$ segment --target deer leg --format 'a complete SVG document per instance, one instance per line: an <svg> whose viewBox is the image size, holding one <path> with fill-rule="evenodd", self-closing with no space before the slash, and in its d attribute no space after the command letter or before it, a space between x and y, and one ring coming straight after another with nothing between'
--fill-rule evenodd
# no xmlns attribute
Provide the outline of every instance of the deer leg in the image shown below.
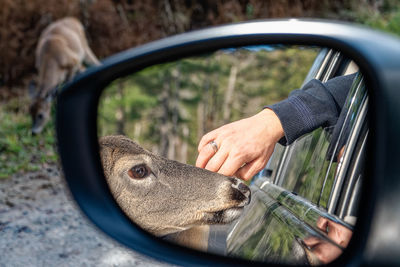
<svg viewBox="0 0 400 267"><path fill-rule="evenodd" d="M86 68L80 63L73 66L71 67L68 72L66 76L65 82L69 82L70 81L78 74L85 71Z"/></svg>
<svg viewBox="0 0 400 267"><path fill-rule="evenodd" d="M98 65L102 64L100 62L94 54L88 45L86 45L84 46L85 52L84 63L88 65Z"/></svg>

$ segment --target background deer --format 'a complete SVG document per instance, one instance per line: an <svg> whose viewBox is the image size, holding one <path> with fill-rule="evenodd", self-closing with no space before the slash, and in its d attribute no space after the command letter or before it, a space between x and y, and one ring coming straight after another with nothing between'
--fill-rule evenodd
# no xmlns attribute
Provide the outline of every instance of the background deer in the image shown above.
<svg viewBox="0 0 400 267"><path fill-rule="evenodd" d="M117 202L130 219L147 231L157 236L163 236L170 235L172 240L186 246L206 250L208 238L208 228L203 226L215 224L227 224L239 217L244 206L250 202L250 189L237 178L228 177L203 169L164 158L147 151L136 143L124 136L107 136L100 139L100 153L105 175L111 191Z"/></svg>
<svg viewBox="0 0 400 267"><path fill-rule="evenodd" d="M30 107L30 112L32 119L32 134L40 133L50 117L50 111L52 99L56 93L57 86L71 79L76 73L85 69L83 64L92 65L99 65L100 63L89 47L87 42L82 24L75 18L69 17L54 22L47 26L41 34L38 43L35 54L35 65L39 74L38 87L31 83L29 90L33 101Z"/></svg>

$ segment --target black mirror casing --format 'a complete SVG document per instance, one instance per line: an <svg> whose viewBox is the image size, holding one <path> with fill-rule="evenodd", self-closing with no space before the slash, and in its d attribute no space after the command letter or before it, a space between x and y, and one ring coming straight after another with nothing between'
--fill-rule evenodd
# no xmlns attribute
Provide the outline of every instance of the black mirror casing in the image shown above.
<svg viewBox="0 0 400 267"><path fill-rule="evenodd" d="M88 218L106 233L127 246L157 259L181 265L249 265L248 261L209 254L180 247L158 239L143 231L128 219L116 203L110 192L103 173L98 150L97 125L97 109L99 98L104 87L114 79L127 75L152 65L213 51L221 48L268 44L283 44L312 45L332 48L339 51L356 62L364 76L370 99L369 123L371 131L365 174L359 217L354 234L347 249L333 264L395 264L400 262L400 240L388 239L381 234L394 224L400 225L400 170L400 122L397 117L400 113L400 40L388 35L357 26L326 21L302 20L271 20L235 24L187 33L171 37L120 53L103 61L101 66L91 68L62 89L57 100L56 126L59 151L66 179L73 196Z"/></svg>

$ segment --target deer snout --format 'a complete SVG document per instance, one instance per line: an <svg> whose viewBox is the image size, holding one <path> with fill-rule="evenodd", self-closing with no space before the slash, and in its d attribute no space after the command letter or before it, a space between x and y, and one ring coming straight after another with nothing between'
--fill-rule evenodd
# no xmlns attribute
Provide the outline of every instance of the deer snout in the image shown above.
<svg viewBox="0 0 400 267"><path fill-rule="evenodd" d="M236 178L230 178L232 182L233 193L233 197L235 200L242 201L240 206L244 206L250 203L251 197L251 192L249 187L240 180Z"/></svg>

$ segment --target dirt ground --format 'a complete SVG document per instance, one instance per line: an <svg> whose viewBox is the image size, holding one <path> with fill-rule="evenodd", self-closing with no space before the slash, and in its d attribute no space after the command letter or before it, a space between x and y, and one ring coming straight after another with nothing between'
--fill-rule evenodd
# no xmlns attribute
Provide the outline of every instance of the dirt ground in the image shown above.
<svg viewBox="0 0 400 267"><path fill-rule="evenodd" d="M129 266L170 266L166 263L161 263L133 252L107 237L92 225L81 213L72 200L60 175L60 170L55 166L45 166L40 171L12 176L7 179L0 180L0 266Z"/></svg>

